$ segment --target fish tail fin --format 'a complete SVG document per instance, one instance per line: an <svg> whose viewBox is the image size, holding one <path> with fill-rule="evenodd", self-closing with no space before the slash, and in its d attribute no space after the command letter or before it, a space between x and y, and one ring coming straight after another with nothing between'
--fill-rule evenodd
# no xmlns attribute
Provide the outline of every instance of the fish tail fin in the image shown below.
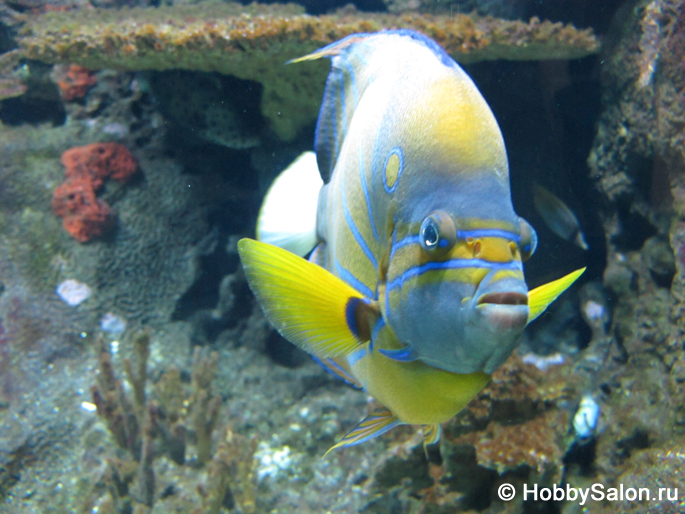
<svg viewBox="0 0 685 514"><path fill-rule="evenodd" d="M340 448L357 445L386 433L395 427L404 423L397 419L388 409L378 409L359 423L354 429L349 432L337 443L328 450L324 456L335 449Z"/></svg>
<svg viewBox="0 0 685 514"><path fill-rule="evenodd" d="M555 300L567 289L582 275L586 268L584 267L556 280L538 287L528 292L529 304L529 310L528 323L530 323L542 314L551 303Z"/></svg>
<svg viewBox="0 0 685 514"><path fill-rule="evenodd" d="M238 248L246 277L268 320L290 342L321 359L346 356L369 340L369 326L379 314L375 306L354 289L325 269L279 247L245 238L239 241Z"/></svg>
<svg viewBox="0 0 685 514"><path fill-rule="evenodd" d="M258 215L257 228L257 239L261 241L281 247L300 256L306 255L316 244L316 217L319 191L322 185L314 153L310 151L302 154L278 175L267 192Z"/></svg>

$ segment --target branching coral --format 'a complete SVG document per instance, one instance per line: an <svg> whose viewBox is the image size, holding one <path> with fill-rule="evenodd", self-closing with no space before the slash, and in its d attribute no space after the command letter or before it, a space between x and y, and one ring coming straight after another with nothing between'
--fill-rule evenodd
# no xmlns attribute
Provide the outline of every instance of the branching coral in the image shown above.
<svg viewBox="0 0 685 514"><path fill-rule="evenodd" d="M316 119L329 64L320 62L283 67L287 60L307 54L326 44L356 32L370 32L388 28L414 28L433 38L460 62L470 62L487 59L565 59L578 58L598 51L599 43L590 30L580 31L571 26L532 19L529 23L467 16L417 16L347 12L317 17L304 15L299 7L201 3L194 7L121 10L84 10L79 12L53 13L33 18L21 43L28 57L50 63L75 63L92 69L151 70L183 69L201 71L215 71L263 83L262 112L280 138L291 141L300 128Z"/></svg>
<svg viewBox="0 0 685 514"><path fill-rule="evenodd" d="M110 497L101 506L104 512L129 512L143 506L152 507L160 498L159 478L155 473L155 461L165 455L178 465L186 464L186 443L194 444L196 457L190 461L195 469L205 469L206 479L198 482L196 502L201 506L201 512L218 513L223 505L239 505L245 513L254 512L254 494L253 467L254 441L233 433L226 427L222 428L223 437L213 453L212 439L219 417L222 397L212 392L212 384L217 370L218 356L216 352L207 353L196 347L193 357L190 390L182 383L180 370L173 368L167 370L150 391L146 391L149 377L147 367L149 354L150 334L140 330L132 338L133 358L124 360L123 367L133 395L128 394L121 380L117 378L110 353L105 345L101 353L97 385L92 388L93 399L99 416L104 419L118 446L124 450L118 459L109 459L103 480Z"/></svg>

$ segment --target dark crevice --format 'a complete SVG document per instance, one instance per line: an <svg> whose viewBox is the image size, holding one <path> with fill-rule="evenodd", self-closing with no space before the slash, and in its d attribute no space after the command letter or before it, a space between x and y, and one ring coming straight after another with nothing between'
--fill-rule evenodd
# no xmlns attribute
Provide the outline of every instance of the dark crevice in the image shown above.
<svg viewBox="0 0 685 514"><path fill-rule="evenodd" d="M653 226L650 222L633 208L634 201L621 201L617 203L617 211L620 223L620 232L611 237L611 242L616 246L619 251L637 251L641 249L646 241L658 233L657 228Z"/></svg>
<svg viewBox="0 0 685 514"><path fill-rule="evenodd" d="M304 352L286 340L277 331L272 331L267 338L265 344L265 349L268 356L276 363L289 368L295 368L304 364L310 360L309 356Z"/></svg>
<svg viewBox="0 0 685 514"><path fill-rule="evenodd" d="M54 126L64 125L66 118L66 113L61 102L38 99L24 95L19 97L7 99L0 102L0 121L4 124L12 126L16 126L24 124L37 124L49 122Z"/></svg>

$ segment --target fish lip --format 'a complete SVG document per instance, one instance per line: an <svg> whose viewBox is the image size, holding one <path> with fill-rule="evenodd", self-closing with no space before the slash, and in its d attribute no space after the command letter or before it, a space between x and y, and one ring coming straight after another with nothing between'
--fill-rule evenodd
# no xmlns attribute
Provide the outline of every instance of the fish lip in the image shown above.
<svg viewBox="0 0 685 514"><path fill-rule="evenodd" d="M480 318L487 326L489 331L497 333L501 332L520 331L526 326L529 314L529 308L527 304L510 304L488 303L480 303L477 307Z"/></svg>
<svg viewBox="0 0 685 514"><path fill-rule="evenodd" d="M524 294L516 292L497 292L495 293L487 293L480 296L477 303L478 306L490 305L513 306L528 306L528 297Z"/></svg>

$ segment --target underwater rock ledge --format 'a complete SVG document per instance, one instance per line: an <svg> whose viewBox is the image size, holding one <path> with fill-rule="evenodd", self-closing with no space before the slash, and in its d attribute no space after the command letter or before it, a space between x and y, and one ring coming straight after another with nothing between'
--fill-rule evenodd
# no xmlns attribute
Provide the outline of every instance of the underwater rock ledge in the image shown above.
<svg viewBox="0 0 685 514"><path fill-rule="evenodd" d="M436 40L460 63L497 59L526 60L574 59L598 52L601 45L590 29L579 30L570 25L532 19L528 23L486 17L374 14L343 10L335 14L316 17L303 14L302 8L293 4L278 6L203 3L195 6L121 9L99 9L49 13L31 18L24 30L21 46L29 58L49 63L73 63L92 69L108 68L131 71L179 69L222 73L263 83L262 112L280 138L287 141L294 139L299 129L316 120L329 62L315 62L293 66L282 66L287 60L304 55L354 32L370 32L390 28L409 28L417 30Z"/></svg>

